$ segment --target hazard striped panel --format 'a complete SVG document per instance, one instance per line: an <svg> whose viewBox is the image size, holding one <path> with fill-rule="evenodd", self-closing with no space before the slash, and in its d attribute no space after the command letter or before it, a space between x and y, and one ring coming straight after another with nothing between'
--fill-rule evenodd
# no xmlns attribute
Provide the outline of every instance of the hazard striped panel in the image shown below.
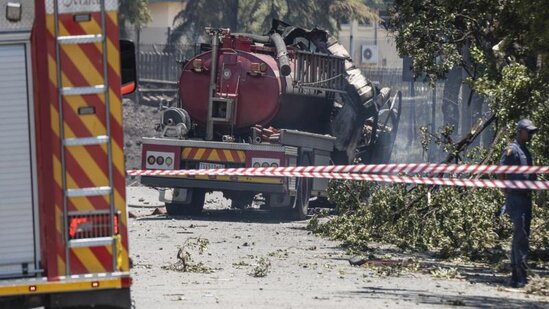
<svg viewBox="0 0 549 309"><path fill-rule="evenodd" d="M54 0L47 0L47 41L51 123L54 144L53 169L55 182L56 238L56 253L48 258L56 260L55 267L47 267L59 276L77 274L129 271L128 263L125 194L125 172L123 150L122 112L120 92L120 65L118 45L118 25L115 1L106 0L105 29L103 30L99 1L90 1L87 7L83 1L57 1L59 13L55 21ZM96 242L93 246L70 246L65 241L69 232L67 224L63 222L63 218L75 213L100 213L110 209L111 197L116 212L121 214L119 222L119 235L113 236L107 245ZM58 104L59 93L61 91L62 103ZM109 141L111 146L111 160L109 160ZM67 202L67 214L64 208L65 198ZM75 18L76 14L87 18ZM112 189L109 180L112 173ZM104 58L104 49L107 54Z"/></svg>
<svg viewBox="0 0 549 309"><path fill-rule="evenodd" d="M240 150L223 149L203 148L187 147L182 149L182 159L185 160L202 161L217 162L246 163L246 157L245 152Z"/></svg>

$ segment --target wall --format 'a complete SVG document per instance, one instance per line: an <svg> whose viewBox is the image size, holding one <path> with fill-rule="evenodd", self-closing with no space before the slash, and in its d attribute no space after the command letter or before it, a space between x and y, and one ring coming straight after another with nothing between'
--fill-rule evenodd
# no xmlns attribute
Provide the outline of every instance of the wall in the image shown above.
<svg viewBox="0 0 549 309"><path fill-rule="evenodd" d="M359 24L358 22L354 21L349 24L342 24L339 33L339 40L347 50L350 50L350 39L352 33L353 45L352 57L356 65L362 67L379 67L401 69L402 67L402 60L398 55L395 42L391 35L386 30L379 27L379 26ZM362 45L368 45L373 49L377 48L377 61L362 61Z"/></svg>
<svg viewBox="0 0 549 309"><path fill-rule="evenodd" d="M172 27L174 18L184 7L185 3L177 2L164 1L160 2L149 3L149 9L151 13L152 21L145 27L141 31L140 40L142 44L164 44L167 42L168 32L168 28Z"/></svg>

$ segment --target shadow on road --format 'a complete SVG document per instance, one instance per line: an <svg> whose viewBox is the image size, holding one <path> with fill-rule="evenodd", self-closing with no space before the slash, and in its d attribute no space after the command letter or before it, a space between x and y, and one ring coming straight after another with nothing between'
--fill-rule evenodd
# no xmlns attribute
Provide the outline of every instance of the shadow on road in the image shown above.
<svg viewBox="0 0 549 309"><path fill-rule="evenodd" d="M390 299L395 301L402 300L413 302L419 304L425 304L442 306L443 305L472 307L479 308L547 308L549 303L539 301L515 299L506 297L494 297L470 295L452 295L430 292L427 290L405 289L401 289L374 287L363 287L362 291L350 292L350 294L359 294L366 298L388 300Z"/></svg>
<svg viewBox="0 0 549 309"><path fill-rule="evenodd" d="M303 221L293 221L287 214L280 211L274 211L256 208L249 208L247 209L205 209L202 214L194 216L171 216L166 214L157 216L144 216L136 219L142 221L173 220L171 219L180 220L207 221L237 222L256 223L273 224L277 224L291 222L305 222Z"/></svg>

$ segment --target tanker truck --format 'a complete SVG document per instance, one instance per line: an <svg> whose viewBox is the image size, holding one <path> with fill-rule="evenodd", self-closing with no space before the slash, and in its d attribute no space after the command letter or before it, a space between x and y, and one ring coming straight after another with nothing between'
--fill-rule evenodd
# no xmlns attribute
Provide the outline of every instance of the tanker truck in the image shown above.
<svg viewBox="0 0 549 309"><path fill-rule="evenodd" d="M212 169L218 168L316 166L357 162L388 162L397 131L401 104L399 93L391 97L390 89L378 87L364 77L342 45L322 29L306 30L274 19L272 29L265 35L231 33L229 29L207 28L206 32L211 39L211 44L202 44L199 53L191 59L183 62L179 85L179 97L176 106L165 108L161 113L161 121L157 126L158 136L142 138L142 170ZM160 188L160 200L165 202L167 213L171 215L197 214L202 211L206 192L221 191L234 208L243 208L250 204L258 193L264 195L266 207L285 212L297 220L306 218L310 197L325 198L328 180L287 177L207 176L141 176L142 185Z"/></svg>

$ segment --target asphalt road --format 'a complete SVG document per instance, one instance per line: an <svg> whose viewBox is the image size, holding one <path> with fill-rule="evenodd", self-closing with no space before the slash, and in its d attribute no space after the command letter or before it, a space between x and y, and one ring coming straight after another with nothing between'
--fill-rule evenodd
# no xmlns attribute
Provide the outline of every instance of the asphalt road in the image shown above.
<svg viewBox="0 0 549 309"><path fill-rule="evenodd" d="M394 308L424 307L428 308L452 306L505 308L529 307L534 308L549 308L549 298L529 295L521 291L511 291L502 288L503 277L480 265L466 264L447 264L422 256L405 254L393 248L373 245L375 260L362 266L351 266L348 261L350 257L338 243L312 235L306 229L307 221L287 222L261 209L229 210L227 201L218 194L209 195L204 215L190 218L168 216L161 213L163 209L154 190L138 187L128 187L129 210L135 218L129 218L130 252L134 265L132 272L133 280L132 295L137 309L148 308ZM432 273L438 266L443 274L449 274L446 279L438 279ZM178 254L185 262L185 268L196 272L184 272ZM200 242L205 250L200 252Z"/></svg>

